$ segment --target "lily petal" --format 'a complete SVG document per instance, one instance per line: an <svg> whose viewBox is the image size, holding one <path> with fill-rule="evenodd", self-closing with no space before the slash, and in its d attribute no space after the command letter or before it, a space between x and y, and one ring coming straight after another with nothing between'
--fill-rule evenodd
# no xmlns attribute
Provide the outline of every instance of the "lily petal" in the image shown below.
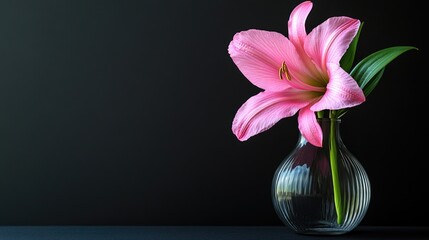
<svg viewBox="0 0 429 240"><path fill-rule="evenodd" d="M322 130L316 118L315 112L314 112L310 110L311 106L312 105L306 106L308 107L303 108L299 111L298 118L298 127L301 133L306 139L309 142L313 145L318 147L322 147L322 143L323 137Z"/></svg>
<svg viewBox="0 0 429 240"><path fill-rule="evenodd" d="M294 9L291 13L288 23L288 36L290 40L294 45L299 46L303 46L304 41L307 35L305 25L306 20L311 10L313 5L311 1L305 1L294 8Z"/></svg>
<svg viewBox="0 0 429 240"><path fill-rule="evenodd" d="M365 101L365 96L362 90L354 79L337 64L328 63L327 66L328 67L329 83L327 84L326 91L322 98L310 108L313 111L318 111L326 109L330 109L333 110L352 107L360 104Z"/></svg>
<svg viewBox="0 0 429 240"><path fill-rule="evenodd" d="M235 34L232 41L229 43L228 51L232 59L239 69L249 81L259 88L269 91L282 91L290 87L289 83L279 79L279 69L284 61L289 58L288 54L296 48L293 45L286 37L279 33L275 32L251 29L252 30L243 31Z"/></svg>
<svg viewBox="0 0 429 240"><path fill-rule="evenodd" d="M347 17L331 17L311 31L308 35L304 45L305 51L315 63L316 65L320 67L322 71L326 71L325 67L327 63L338 63L348 48L359 28L360 22L359 20Z"/></svg>
<svg viewBox="0 0 429 240"><path fill-rule="evenodd" d="M317 87L323 86L327 83L323 80L323 76L320 75L320 68L316 67L311 59L307 54L304 49L304 44L306 40L307 36L305 25L306 24L306 20L311 10L313 5L311 1L305 1L297 6L292 12L289 19L288 24L288 35L289 39L294 45L299 56L300 61L293 61L294 65L299 66L299 71L301 76L296 77L302 82L308 85Z"/></svg>
<svg viewBox="0 0 429 240"><path fill-rule="evenodd" d="M276 123L283 118L292 116L301 108L309 104L312 100L312 96L304 91L276 92L272 92L264 91L248 99L238 110L233 121L232 128L233 133L235 134L240 141L244 141L259 133L269 129Z"/></svg>

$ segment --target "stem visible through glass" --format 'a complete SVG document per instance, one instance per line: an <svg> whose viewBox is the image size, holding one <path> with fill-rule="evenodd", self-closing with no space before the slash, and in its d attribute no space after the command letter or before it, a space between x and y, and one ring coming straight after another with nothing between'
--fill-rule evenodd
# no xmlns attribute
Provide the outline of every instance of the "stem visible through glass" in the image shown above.
<svg viewBox="0 0 429 240"><path fill-rule="evenodd" d="M333 187L334 195L334 202L337 215L337 223L340 224L343 222L342 204L341 197L340 181L339 181L337 161L337 153L336 130L336 118L332 112L332 115L330 110L330 119L329 148L330 162L332 178Z"/></svg>

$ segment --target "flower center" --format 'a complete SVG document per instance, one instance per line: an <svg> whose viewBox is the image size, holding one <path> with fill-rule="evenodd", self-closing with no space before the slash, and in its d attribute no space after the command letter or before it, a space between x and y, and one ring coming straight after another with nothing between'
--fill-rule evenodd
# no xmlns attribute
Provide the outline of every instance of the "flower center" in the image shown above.
<svg viewBox="0 0 429 240"><path fill-rule="evenodd" d="M291 77L288 69L287 66L284 61L283 61L280 67L278 73L279 73L279 77L282 81L285 77L287 80L291 80Z"/></svg>

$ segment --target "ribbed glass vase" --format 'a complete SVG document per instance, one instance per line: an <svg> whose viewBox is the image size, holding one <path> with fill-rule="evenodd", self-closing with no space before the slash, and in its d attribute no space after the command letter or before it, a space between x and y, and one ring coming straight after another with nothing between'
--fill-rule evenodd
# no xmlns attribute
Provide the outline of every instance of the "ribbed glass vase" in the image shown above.
<svg viewBox="0 0 429 240"><path fill-rule="evenodd" d="M346 147L342 141L340 134L340 119L323 118L318 120L322 128L323 134L323 147L317 147L307 142L305 138L301 135L296 146L278 167L273 177L272 190L272 197L275 210L282 222L296 232L301 234L324 235L337 235L349 232L357 227L366 214L370 201L371 192L369 179L363 167L360 163Z"/></svg>

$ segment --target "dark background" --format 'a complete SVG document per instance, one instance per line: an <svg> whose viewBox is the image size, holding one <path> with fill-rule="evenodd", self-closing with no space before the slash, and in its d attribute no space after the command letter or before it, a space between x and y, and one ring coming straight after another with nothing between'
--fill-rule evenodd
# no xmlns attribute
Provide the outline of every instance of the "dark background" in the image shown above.
<svg viewBox="0 0 429 240"><path fill-rule="evenodd" d="M248 82L235 66L227 53L227 47L235 32L252 28L276 31L287 35L287 20L292 9L302 1L273 0L255 1L189 1L158 0L144 1L85 1L0 1L0 225L53 225L57 224L108 225L281 225L271 203L271 182L275 169L296 144L298 134L296 116L282 120L271 129L244 142L239 142L231 132L232 119L242 103L260 90ZM360 19L365 23L358 47L357 60L385 47L404 45L417 46L419 50L405 53L388 66L380 83L364 103L343 116L342 137L347 147L361 161L371 180L372 192L370 207L362 223L366 225L429 225L428 215L427 98L427 54L423 40L423 8L418 1L366 1L316 0L307 22L308 31L331 16L344 15Z"/></svg>

